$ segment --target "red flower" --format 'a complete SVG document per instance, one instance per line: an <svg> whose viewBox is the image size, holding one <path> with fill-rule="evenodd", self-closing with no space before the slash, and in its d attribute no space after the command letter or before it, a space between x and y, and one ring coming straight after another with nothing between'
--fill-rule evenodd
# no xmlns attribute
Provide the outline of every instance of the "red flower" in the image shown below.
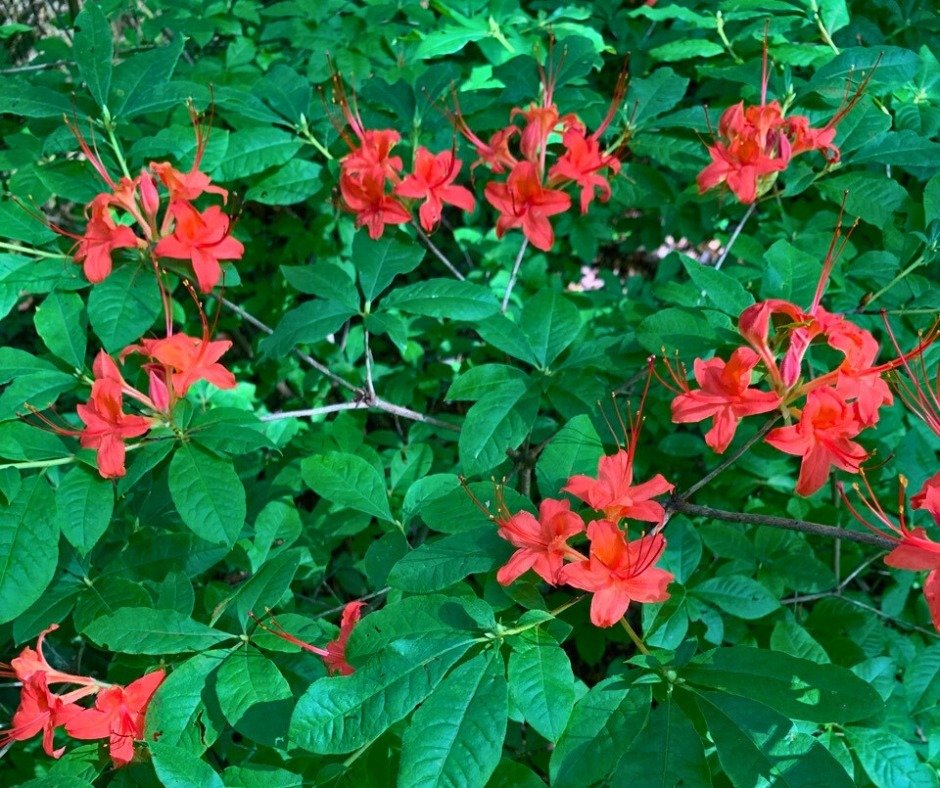
<svg viewBox="0 0 940 788"><path fill-rule="evenodd" d="M220 195L227 202L228 191L221 187L211 185L211 180L208 175L198 170L198 157L190 171L184 173L176 169L168 162L151 162L150 167L170 193L171 203L177 201L192 202L204 193L212 193Z"/></svg>
<svg viewBox="0 0 940 788"><path fill-rule="evenodd" d="M595 196L595 189L599 189L601 202L607 202L611 195L611 188L607 178L598 172L606 168L616 174L620 169L620 161L613 156L603 154L599 143L595 136L587 136L584 130L578 126L573 126L564 132L563 141L565 152L550 169L549 174L550 181L569 180L576 182L581 189L580 198L580 209L582 214L586 213Z"/></svg>
<svg viewBox="0 0 940 788"><path fill-rule="evenodd" d="M338 673L345 676L354 673L354 668L347 663L345 655L346 644L355 626L361 618L361 609L366 605L362 601L352 601L345 606L342 613L340 627L340 632L337 638L327 643L325 649L327 654L323 655L323 660L330 673Z"/></svg>
<svg viewBox="0 0 940 788"><path fill-rule="evenodd" d="M231 389L237 384L234 375L217 361L233 344L228 340L216 341L209 341L207 337L197 338L180 333L176 333L167 337L158 339L142 339L140 344L127 347L121 353L122 358L130 353L140 353L154 360L169 376L175 395L184 396L192 384L198 380L205 380L221 389Z"/></svg>
<svg viewBox="0 0 940 788"><path fill-rule="evenodd" d="M84 709L66 721L66 732L75 739L88 740L107 738L110 756L116 768L131 762L134 754L134 740L143 740L146 709L153 695L165 677L165 671L157 670L138 679L126 687L112 686L101 691L96 698L94 708Z"/></svg>
<svg viewBox="0 0 940 788"><path fill-rule="evenodd" d="M115 249L136 247L141 242L130 227L122 225L116 225L110 214L111 195L101 194L92 200L86 210L88 221L84 235L78 238L78 244L74 256L75 262L82 262L84 273L89 282L96 284L104 280L112 271L112 254Z"/></svg>
<svg viewBox="0 0 940 788"><path fill-rule="evenodd" d="M411 215L403 205L392 196L385 193L385 179L372 175L364 175L359 178L340 176L340 190L344 201L349 210L356 214L356 227L367 226L370 238L374 240L382 236L385 226L407 223L411 220Z"/></svg>
<svg viewBox="0 0 940 788"><path fill-rule="evenodd" d="M940 473L939 471L925 482L920 491L911 498L911 504L914 509L922 509L927 511L932 515L938 526L940 526Z"/></svg>
<svg viewBox="0 0 940 788"><path fill-rule="evenodd" d="M241 258L244 252L244 246L230 235L230 220L217 204L200 213L190 203L183 201L173 201L169 209L175 219L175 227L172 235L164 237L158 242L155 251L155 255L175 259L185 259L191 261L200 289L204 293L209 293L221 278L220 260L236 260Z"/></svg>
<svg viewBox="0 0 940 788"><path fill-rule="evenodd" d="M39 634L35 650L28 646L24 647L19 656L11 660L9 665L0 662L0 676L14 678L25 683L38 674L43 674L47 684L60 683L70 683L86 685L98 685L95 680L88 677L65 673L53 668L48 662L43 652L44 641L47 635L59 628L58 624L52 624Z"/></svg>
<svg viewBox="0 0 940 788"><path fill-rule="evenodd" d="M123 412L123 402L124 384L113 361L102 350L95 362L96 379L92 386L91 397L87 403L78 405L76 409L78 416L85 425L79 436L81 445L85 448L96 449L99 474L105 478L119 477L125 475L125 440L145 434L152 427L152 419L136 415L128 415Z"/></svg>
<svg viewBox="0 0 940 788"><path fill-rule="evenodd" d="M706 443L719 454L724 452L730 444L742 417L773 411L781 404L780 395L750 388L751 372L760 360L757 354L749 348L742 347L735 350L727 363L717 358L706 361L696 359L694 363L694 373L700 389L683 393L673 399L671 405L673 422L678 423L698 422L710 417L714 419L712 426L705 436Z"/></svg>
<svg viewBox="0 0 940 788"><path fill-rule="evenodd" d="M13 716L11 728L0 731L0 752L13 741L21 741L29 739L42 731L43 737L43 748L47 755L58 759L63 753L65 748L54 749L54 729L71 721L83 709L73 702L77 698L95 691L93 687L83 688L67 696L58 696L48 689L46 672L37 671L24 680L19 705Z"/></svg>
<svg viewBox="0 0 940 788"><path fill-rule="evenodd" d="M506 183L488 183L484 190L486 198L500 213L496 227L496 235L501 238L507 230L520 226L525 236L536 248L547 251L553 246L554 232L548 217L568 210L571 205L570 197L562 191L543 188L536 165L524 160L514 166Z"/></svg>
<svg viewBox="0 0 940 788"><path fill-rule="evenodd" d="M786 453L803 457L796 489L799 495L808 496L820 489L827 479L830 467L836 467L852 473L858 473L861 464L869 455L858 443L851 440L864 428L854 407L850 405L832 388L819 388L810 392L797 424L776 429L769 433L765 439L767 443Z"/></svg>
<svg viewBox="0 0 940 788"><path fill-rule="evenodd" d="M568 564L562 568L559 578L561 582L593 593L590 611L591 622L598 627L611 627L626 613L631 601L645 603L665 601L668 597L667 587L674 578L673 574L655 566L667 544L662 534L649 535L628 543L623 533L616 524L607 520L595 520L588 525L587 532L590 543L590 555L588 559Z"/></svg>
<svg viewBox="0 0 940 788"><path fill-rule="evenodd" d="M358 117L350 115L350 123L360 143L358 146L350 141L351 151L340 161L343 175L355 176L359 178L396 179L403 165L400 157L390 155L391 150L401 139L399 133L393 130L367 130L363 128Z"/></svg>
<svg viewBox="0 0 940 788"><path fill-rule="evenodd" d="M576 554L566 541L584 530L584 523L580 516L570 510L570 502L561 500L545 499L540 503L538 520L528 512L523 511L499 520L499 535L517 548L507 563L497 572L497 581L506 587L530 569L551 585L556 583L566 555Z"/></svg>
<svg viewBox="0 0 940 788"><path fill-rule="evenodd" d="M445 151L435 155L425 148L420 146L416 154L413 174L408 176L395 187L395 192L402 197L425 200L419 211L421 226L430 233L437 225L440 220L443 204L453 205L467 212L472 212L475 207L475 198L467 188L453 184L462 166L451 151Z"/></svg>

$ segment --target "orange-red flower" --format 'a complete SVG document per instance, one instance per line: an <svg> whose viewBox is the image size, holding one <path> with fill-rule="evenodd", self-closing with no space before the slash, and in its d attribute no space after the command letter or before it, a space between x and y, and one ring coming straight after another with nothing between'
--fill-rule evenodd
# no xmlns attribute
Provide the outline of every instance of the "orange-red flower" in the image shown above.
<svg viewBox="0 0 940 788"><path fill-rule="evenodd" d="M604 154L596 136L587 136L583 128L577 125L569 128L564 132L562 139L565 151L549 170L550 183L566 180L571 180L580 187L580 212L586 214L598 190L601 202L607 202L611 195L611 188L607 177L599 173L606 168L612 173L620 172L620 161L615 156Z"/></svg>
<svg viewBox="0 0 940 788"><path fill-rule="evenodd" d="M94 284L100 283L111 273L113 264L112 253L118 248L134 248L141 242L130 227L116 224L110 214L111 195L101 193L91 201L86 210L88 221L84 234L78 238L78 242L74 257L75 261L83 263L83 270L88 281Z"/></svg>
<svg viewBox="0 0 940 788"><path fill-rule="evenodd" d="M452 205L471 213L475 208L475 198L469 190L454 183L462 165L450 150L435 154L421 146L415 154L414 172L403 179L395 188L395 193L402 197L425 200L418 211L422 228L429 232L435 229L440 220L444 203Z"/></svg>
<svg viewBox="0 0 940 788"><path fill-rule="evenodd" d="M550 250L554 242L554 232L548 217L569 210L572 201L566 193L543 186L536 166L527 160L514 165L506 183L489 182L485 188L485 195L488 202L500 212L496 227L496 235L501 238L507 230L520 226L525 236L535 247L544 251Z"/></svg>
<svg viewBox="0 0 940 788"><path fill-rule="evenodd" d="M141 353L156 362L147 366L152 369L158 367L164 379L169 378L176 396L184 396L192 384L199 380L205 380L221 389L233 388L236 384L235 376L217 361L231 346L231 341L226 340L210 341L207 337L197 338L181 333L175 333L166 337L155 339L145 338L137 345L129 346L122 351L122 358L131 353Z"/></svg>
<svg viewBox="0 0 940 788"><path fill-rule="evenodd" d="M47 755L58 758L64 753L65 747L54 749L54 730L67 723L83 710L73 701L96 690L92 687L83 688L65 696L59 696L49 691L46 672L38 671L23 681L19 705L13 716L11 727L5 730L0 730L0 751L12 741L24 741L42 732L43 736L43 748Z"/></svg>
<svg viewBox="0 0 940 788"><path fill-rule="evenodd" d="M347 209L356 214L356 227L366 226L370 237L374 240L381 237L386 225L394 225L406 223L411 220L411 214L399 201L385 192L385 179L373 175L364 175L358 178L342 176L340 180L340 191Z"/></svg>
<svg viewBox="0 0 940 788"><path fill-rule="evenodd" d="M509 585L530 568L547 583L556 584L565 556L578 555L567 544L568 539L584 530L584 522L580 516L570 510L570 501L545 499L540 503L538 519L525 510L499 520L499 535L517 548L509 560L497 573L497 581L502 585Z"/></svg>
<svg viewBox="0 0 940 788"><path fill-rule="evenodd" d="M708 418L713 418L712 428L705 435L706 443L717 453L723 453L731 443L740 420L746 416L769 412L779 407L781 400L777 393L763 391L751 387L751 372L760 360L757 354L749 348L742 347L735 350L727 362L715 357L707 361L696 359L694 363L694 374L700 388L680 394L671 402L672 420L676 423L698 422Z"/></svg>
<svg viewBox="0 0 940 788"><path fill-rule="evenodd" d="M852 440L865 427L858 417L856 408L846 403L843 397L833 388L823 387L810 392L797 424L775 429L766 436L765 442L786 453L803 456L796 491L799 495L808 496L820 489L826 481L831 467L836 467L851 473L858 473L861 463L869 456L864 448Z"/></svg>
<svg viewBox="0 0 940 788"><path fill-rule="evenodd" d="M74 738L82 740L108 739L108 750L113 763L116 767L124 766L134 758L134 742L144 738L145 716L149 702L165 677L165 670L156 670L136 680L126 687L112 686L100 691L96 698L94 708L83 709L65 722L66 732Z"/></svg>
<svg viewBox="0 0 940 788"><path fill-rule="evenodd" d="M175 259L191 260L200 290L205 293L211 292L222 276L219 260L236 260L241 258L244 252L243 244L230 235L230 219L217 204L201 212L186 201L174 201L169 209L175 220L173 234L160 239L155 249L155 255Z"/></svg>
<svg viewBox="0 0 940 788"><path fill-rule="evenodd" d="M588 559L567 564L562 569L559 576L561 582L593 593L590 610L591 622L598 627L611 627L626 613L631 601L646 603L665 601L668 597L667 587L674 577L671 573L655 566L666 546L666 539L660 534L650 535L628 542L616 524L608 520L594 520L587 526L587 534L590 541L590 555Z"/></svg>
<svg viewBox="0 0 940 788"><path fill-rule="evenodd" d="M325 648L326 654L322 655L324 663L327 667L330 673L338 673L342 675L351 675L355 669L347 662L345 654L348 640L355 626L361 618L361 611L366 603L359 601L354 601L346 604L342 613L340 625L340 632L337 638L327 643Z"/></svg>

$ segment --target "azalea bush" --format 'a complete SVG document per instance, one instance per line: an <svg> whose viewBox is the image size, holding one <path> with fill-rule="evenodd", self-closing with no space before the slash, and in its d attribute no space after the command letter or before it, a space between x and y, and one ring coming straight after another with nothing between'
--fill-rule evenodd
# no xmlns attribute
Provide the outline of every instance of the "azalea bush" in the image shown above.
<svg viewBox="0 0 940 788"><path fill-rule="evenodd" d="M0 724L3 785L281 786L912 785L940 784L940 65L931 47L940 27L933 4L800 0L561 4L494 0L424 3L92 0L19 9L0 29L6 43L0 77Z"/></svg>

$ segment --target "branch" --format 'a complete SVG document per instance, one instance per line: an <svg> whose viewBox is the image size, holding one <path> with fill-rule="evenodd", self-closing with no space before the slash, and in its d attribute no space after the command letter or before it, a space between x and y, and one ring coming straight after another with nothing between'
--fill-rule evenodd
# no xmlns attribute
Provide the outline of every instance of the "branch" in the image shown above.
<svg viewBox="0 0 940 788"><path fill-rule="evenodd" d="M270 422L293 418L311 418L317 416L340 411L361 409L369 407L368 402L361 401L343 402L307 409L277 412L263 415L259 417L260 421L265 422Z"/></svg>
<svg viewBox="0 0 940 788"><path fill-rule="evenodd" d="M731 235L725 248L721 255L714 265L715 270L719 270L730 252L733 245L742 231L744 226L756 209L757 203L755 202L751 204Z"/></svg>
<svg viewBox="0 0 940 788"><path fill-rule="evenodd" d="M422 240L430 251L441 261L456 278L462 282L466 279L453 264L433 242L418 224L414 224L418 235Z"/></svg>
<svg viewBox="0 0 940 788"><path fill-rule="evenodd" d="M505 291L501 307L501 312L504 313L507 311L511 293L515 285L523 257L529 243L529 239L525 237L515 260L511 273L509 282Z"/></svg>
<svg viewBox="0 0 940 788"><path fill-rule="evenodd" d="M892 550L897 544L888 538L869 533L848 531L838 527L800 520L764 515L734 512L689 503L676 497L666 503L666 508L672 511L701 516L737 523L760 525L801 532L875 546L885 550Z"/></svg>

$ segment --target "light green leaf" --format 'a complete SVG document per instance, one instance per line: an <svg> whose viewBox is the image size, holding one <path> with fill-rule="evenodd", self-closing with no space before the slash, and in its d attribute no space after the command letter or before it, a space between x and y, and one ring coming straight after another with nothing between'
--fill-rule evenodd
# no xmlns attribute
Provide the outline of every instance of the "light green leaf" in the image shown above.
<svg viewBox="0 0 940 788"><path fill-rule="evenodd" d="M357 233L352 242L352 258L365 299L370 302L386 289L396 276L413 271L423 261L425 250L416 242L405 243L392 236L387 236L374 241L365 233Z"/></svg>
<svg viewBox="0 0 940 788"><path fill-rule="evenodd" d="M184 523L199 537L217 545L232 545L239 536L246 517L246 502L244 488L230 461L223 460L194 444L184 443L178 447L170 463L168 478L171 497Z"/></svg>
<svg viewBox="0 0 940 788"><path fill-rule="evenodd" d="M76 31L74 35L73 55L80 74L99 106L106 106L111 82L114 47L112 33L108 19L97 3L90 2L85 4L75 19Z"/></svg>
<svg viewBox="0 0 940 788"><path fill-rule="evenodd" d="M203 697L211 680L212 674L220 667L228 652L223 650L214 650L196 655L178 665L170 672L153 697L148 707L146 717L146 740L153 741L157 733L162 744L183 748L192 753L201 754L217 739L225 720L215 720L208 710Z"/></svg>
<svg viewBox="0 0 940 788"><path fill-rule="evenodd" d="M107 650L129 654L147 654L152 655L175 654L208 649L224 641L233 639L233 635L212 628L170 609L156 609L141 607L124 607L111 614L98 618L85 628L84 633L89 639Z"/></svg>
<svg viewBox="0 0 940 788"><path fill-rule="evenodd" d="M740 575L723 575L710 578L690 589L690 592L702 600L715 605L730 614L747 620L760 618L778 609L781 603L762 585L753 579Z"/></svg>
<svg viewBox="0 0 940 788"><path fill-rule="evenodd" d="M382 306L387 309L396 309L414 314L457 320L479 320L497 313L499 309L499 304L495 296L487 288L468 282L449 279L430 279L397 289L383 299Z"/></svg>
<svg viewBox="0 0 940 788"><path fill-rule="evenodd" d="M493 570L507 556L507 545L498 535L494 526L489 526L454 534L426 542L400 559L389 572L388 583L392 586L411 593L428 593L446 588L471 574Z"/></svg>
<svg viewBox="0 0 940 788"><path fill-rule="evenodd" d="M246 200L267 205L288 205L301 202L316 193L323 186L319 178L322 168L318 164L302 159L292 159L282 167L251 186L244 195Z"/></svg>
<svg viewBox="0 0 940 788"><path fill-rule="evenodd" d="M94 286L89 294L87 310L90 323L108 353L117 352L141 337L151 326L162 309L159 289L151 271L147 271L134 265L120 265L102 282Z"/></svg>
<svg viewBox="0 0 940 788"><path fill-rule="evenodd" d="M108 528L114 508L114 488L112 484L93 471L82 466L70 470L56 492L56 504L60 528L63 534L82 556L88 554Z"/></svg>
<svg viewBox="0 0 940 788"><path fill-rule="evenodd" d="M223 663L217 672L215 686L220 708L227 721L241 734L258 743L282 749L286 747L288 727L293 706L291 689L286 680L273 662L252 646L248 645L232 653Z"/></svg>
<svg viewBox="0 0 940 788"><path fill-rule="evenodd" d="M463 423L458 444L460 461L465 473L471 475L489 471L505 460L507 451L517 448L526 437L537 415L538 405L537 394L531 393L525 381L510 381L501 389L490 392L470 408Z"/></svg>
<svg viewBox="0 0 940 788"><path fill-rule="evenodd" d="M304 460L301 466L301 474L305 483L319 495L336 504L360 511L391 523L393 519L388 503L388 495L385 480L369 462L356 455L339 452L332 452L324 455L315 455Z"/></svg>
<svg viewBox="0 0 940 788"><path fill-rule="evenodd" d="M591 475L597 471L597 463L604 450L601 440L589 417L582 414L571 419L555 434L539 456L536 465L536 472L540 490L547 491L559 490L567 481L570 476L577 474Z"/></svg>
<svg viewBox="0 0 940 788"><path fill-rule="evenodd" d="M304 303L284 315L279 322L272 334L261 342L261 348L264 354L270 357L283 356L297 345L316 343L339 330L347 320L355 314L355 310L335 301L315 299Z"/></svg>
<svg viewBox="0 0 940 788"><path fill-rule="evenodd" d="M545 289L525 301L520 321L520 325L540 367L547 367L575 340L581 327L581 319L577 308L561 294L553 290Z"/></svg>
<svg viewBox="0 0 940 788"><path fill-rule="evenodd" d="M224 181L240 179L286 163L299 151L303 143L296 135L274 127L258 126L237 131L230 133L226 157L216 171L215 177Z"/></svg>
<svg viewBox="0 0 940 788"><path fill-rule="evenodd" d="M513 650L509 660L509 688L514 703L529 724L540 734L551 742L557 742L568 724L576 698L574 677L568 656L550 636L536 629L531 643L524 643Z"/></svg>
<svg viewBox="0 0 940 788"><path fill-rule="evenodd" d="M164 788L224 788L223 780L206 761L184 748L171 745L161 741L148 742L148 744L157 776Z"/></svg>
<svg viewBox="0 0 940 788"><path fill-rule="evenodd" d="M49 294L34 313L34 324L37 332L51 352L75 368L81 368L84 364L87 331L83 301L77 294L54 292Z"/></svg>

